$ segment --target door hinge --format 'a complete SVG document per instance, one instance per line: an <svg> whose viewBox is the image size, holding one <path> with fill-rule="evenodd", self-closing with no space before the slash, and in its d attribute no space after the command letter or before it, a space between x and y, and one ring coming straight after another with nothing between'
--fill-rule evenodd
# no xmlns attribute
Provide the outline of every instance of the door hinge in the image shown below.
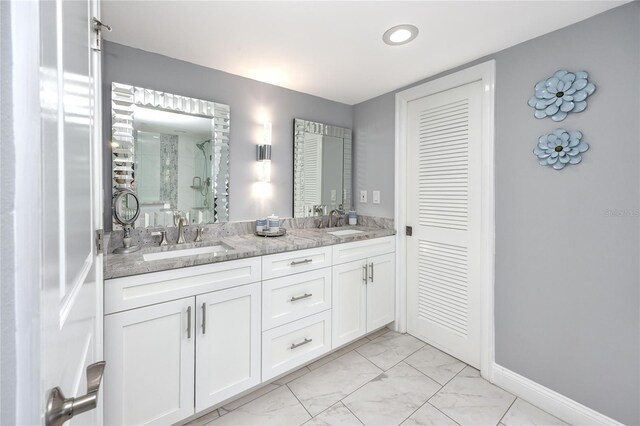
<svg viewBox="0 0 640 426"><path fill-rule="evenodd" d="M103 229L99 229L97 230L96 231L96 241L95 239L96 245L96 250L97 254L102 254L104 249L104 231Z"/></svg>
<svg viewBox="0 0 640 426"><path fill-rule="evenodd" d="M96 51L101 51L102 47L102 30L103 28L110 32L112 31L112 28L108 25L102 23L101 21L94 17L92 20L92 33L91 48Z"/></svg>
<svg viewBox="0 0 640 426"><path fill-rule="evenodd" d="M406 236L412 236L412 226L406 226Z"/></svg>

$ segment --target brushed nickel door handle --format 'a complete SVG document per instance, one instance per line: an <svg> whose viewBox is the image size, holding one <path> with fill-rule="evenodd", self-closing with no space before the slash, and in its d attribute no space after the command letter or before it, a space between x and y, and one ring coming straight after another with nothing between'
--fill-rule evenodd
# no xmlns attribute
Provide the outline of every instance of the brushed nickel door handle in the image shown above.
<svg viewBox="0 0 640 426"><path fill-rule="evenodd" d="M362 266L363 270L363 281L366 285L368 281L367 272L367 266L366 264Z"/></svg>
<svg viewBox="0 0 640 426"><path fill-rule="evenodd" d="M372 261L370 264L370 280L373 284L374 278L374 264Z"/></svg>
<svg viewBox="0 0 640 426"><path fill-rule="evenodd" d="M53 388L49 393L46 409L45 418L45 426L59 426L76 415L96 408L98 400L98 395L106 363L105 361L102 361L89 365L86 370L87 382L87 393L82 396L74 398L66 398L59 387Z"/></svg>

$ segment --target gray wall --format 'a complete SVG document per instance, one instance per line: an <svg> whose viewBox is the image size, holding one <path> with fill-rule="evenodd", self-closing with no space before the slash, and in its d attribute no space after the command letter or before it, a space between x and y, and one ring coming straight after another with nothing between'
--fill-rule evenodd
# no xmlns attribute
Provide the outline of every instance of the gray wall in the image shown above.
<svg viewBox="0 0 640 426"><path fill-rule="evenodd" d="M231 108L231 165L230 188L230 220L251 220L261 215L273 213L285 217L292 217L293 169L293 118L300 118L348 128L352 128L352 106L271 85L156 54L106 41L103 50L103 106L104 139L105 227L109 227L111 220L111 154L109 144L111 130L110 103L112 82L124 83L196 98L228 104ZM271 183L272 194L264 199L264 205L256 193L258 189L255 156L255 145L260 142L262 124L265 119L273 124L272 172Z"/></svg>
<svg viewBox="0 0 640 426"><path fill-rule="evenodd" d="M353 125L354 133L353 151L354 159L354 197L356 210L360 214L392 218L394 214L394 168L395 94L389 93L359 104L354 107L354 121ZM380 204L372 204L372 194L373 190L381 190ZM367 203L360 203L360 190L368 190Z"/></svg>
<svg viewBox="0 0 640 426"><path fill-rule="evenodd" d="M640 3L634 2L479 60L495 59L497 67L496 96L496 277L495 290L496 324L496 362L503 366L624 423L640 425L640 273L639 269L640 145ZM364 185L393 182L394 98L393 93L356 105L354 115L356 166L356 192ZM536 82L562 68L588 71L598 90L589 98L587 111L571 115L561 123L535 119L527 101ZM581 130L591 149L584 155L582 164L559 172L539 166L532 152L538 137L559 127ZM379 212L388 215L393 213L393 199L384 197ZM361 212L374 206L357 206Z"/></svg>

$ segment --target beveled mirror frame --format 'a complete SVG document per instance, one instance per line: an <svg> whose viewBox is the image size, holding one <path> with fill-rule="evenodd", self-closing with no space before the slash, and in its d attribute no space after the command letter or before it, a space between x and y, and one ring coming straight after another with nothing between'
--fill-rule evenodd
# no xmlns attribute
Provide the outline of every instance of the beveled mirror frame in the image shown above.
<svg viewBox="0 0 640 426"><path fill-rule="evenodd" d="M348 212L352 207L352 130L348 128L344 128L307 120L295 118L294 121L294 173L293 218L304 217L310 216L305 214L304 207L304 175L303 171L304 157L304 135L307 133L330 136L344 139L343 156L343 209Z"/></svg>
<svg viewBox="0 0 640 426"><path fill-rule="evenodd" d="M131 151L127 154L135 161L133 125L134 121L134 105L171 112L198 116L212 119L213 166L214 172L212 177L213 207L213 223L224 222L229 220L230 122L230 109L229 105L182 96L149 89L113 82L112 87L112 143L119 144L117 148L112 148L112 193L123 188L130 189L136 193L135 176L135 171L131 170L131 180L123 184L118 184L115 179L122 180L122 174L116 174L115 169L116 165L114 161L116 149ZM121 226L114 221L114 229Z"/></svg>

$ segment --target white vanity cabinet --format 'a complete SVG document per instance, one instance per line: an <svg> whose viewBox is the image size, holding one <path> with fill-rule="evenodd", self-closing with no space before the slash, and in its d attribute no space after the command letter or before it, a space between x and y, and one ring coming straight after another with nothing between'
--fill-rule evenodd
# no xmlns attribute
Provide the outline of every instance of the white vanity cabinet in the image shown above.
<svg viewBox="0 0 640 426"><path fill-rule="evenodd" d="M180 422L198 412L218 406L240 394L309 363L331 351L394 321L395 307L395 238L390 236L334 245L118 278L105 281L105 358L107 362L104 379L105 423L111 425L170 424Z"/></svg>
<svg viewBox="0 0 640 426"><path fill-rule="evenodd" d="M105 405L105 424L110 425L167 424L174 423L259 384L261 380L260 364L261 354L261 307L260 258L253 258L122 278L105 281L105 358L109 366L105 371L104 385ZM120 310L131 305L137 306L132 309ZM176 295L187 296L172 300ZM138 307L145 302L154 304ZM247 284L252 279L258 281Z"/></svg>
<svg viewBox="0 0 640 426"><path fill-rule="evenodd" d="M395 241L393 236L338 245L333 247L332 290L333 297L332 314L332 347L337 348L393 321L395 316Z"/></svg>
<svg viewBox="0 0 640 426"><path fill-rule="evenodd" d="M194 367L195 335L194 331L195 299L190 297L105 316L104 322L105 334L105 357L108 366L105 370L104 385L105 425L171 424L194 414Z"/></svg>

